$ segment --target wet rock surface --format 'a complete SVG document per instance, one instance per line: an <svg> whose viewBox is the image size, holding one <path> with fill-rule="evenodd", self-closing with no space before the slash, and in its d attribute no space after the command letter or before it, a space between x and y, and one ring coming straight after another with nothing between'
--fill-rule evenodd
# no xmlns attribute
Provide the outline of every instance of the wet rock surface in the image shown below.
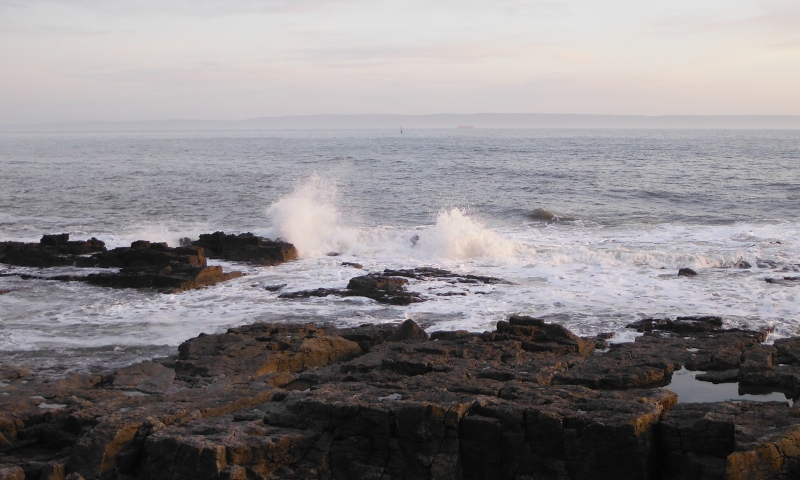
<svg viewBox="0 0 800 480"><path fill-rule="evenodd" d="M130 247L122 247L108 250L104 243L94 238L86 241L70 241L68 234L55 235L44 235L39 243L0 242L0 262L18 266L30 266L42 268L69 266L87 268L110 269L106 272L83 275L54 275L17 273L11 274L26 279L38 279L60 281L81 281L98 286L116 288L146 288L155 289L168 293L175 293L211 285L242 276L241 272L224 272L220 266L208 266L204 248L193 246L171 248L165 243L134 241Z"/></svg>
<svg viewBox="0 0 800 480"><path fill-rule="evenodd" d="M280 241L275 241L249 233L244 233L237 235L217 231L211 234L202 234L197 241L185 242L193 246L204 248L207 258L223 259L233 261L245 262L258 265L275 265L297 259L298 255L296 248L291 243Z"/></svg>
<svg viewBox="0 0 800 480"><path fill-rule="evenodd" d="M787 339L763 346L764 332L727 330L713 320L673 320L706 325L707 329L676 334L668 322L650 323L668 328L652 328L634 341L596 349L603 339L580 338L563 327L533 317L511 316L491 332L425 332L410 320L399 326L373 325L342 329L310 325L258 324L231 329L225 334L202 335L181 344L177 355L93 375L76 375L56 380L35 377L25 368L4 368L0 401L0 478L177 479L596 479L797 478L800 473L800 410L782 403L734 402L684 404L664 386L679 367L712 371L737 371L740 377L757 378L759 367L767 381L787 382L781 366L794 368L800 358L800 339Z"/></svg>
<svg viewBox="0 0 800 480"><path fill-rule="evenodd" d="M104 242L94 238L84 241L69 241L69 234L60 234L58 235L44 235L39 243L7 242L0 242L0 262L10 265L42 268L62 266L71 266L77 264L82 264L85 260L85 255L107 252Z"/></svg>
<svg viewBox="0 0 800 480"><path fill-rule="evenodd" d="M500 278L467 274L461 275L446 270L428 267L418 267L420 268L395 270L387 269L379 273L372 273L352 278L345 289L339 289L323 288L283 293L279 298L294 299L299 298L322 297L333 295L346 297L355 296L370 298L381 303L396 305L405 305L425 301L424 297L418 293L406 290L410 279L416 281L444 280L452 284L507 284L510 283ZM466 292L449 292L436 295L466 295Z"/></svg>

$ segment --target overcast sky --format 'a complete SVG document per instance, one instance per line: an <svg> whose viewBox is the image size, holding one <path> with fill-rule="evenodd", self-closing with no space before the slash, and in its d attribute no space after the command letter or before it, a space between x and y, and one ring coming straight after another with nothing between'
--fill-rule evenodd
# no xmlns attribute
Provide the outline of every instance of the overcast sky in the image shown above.
<svg viewBox="0 0 800 480"><path fill-rule="evenodd" d="M395 113L404 114L506 112L635 114L800 114L800 0L672 0L668 2L629 0L524 1L520 0L182 0L0 0L0 123L17 123L86 120L240 119L262 116L331 113Z"/></svg>

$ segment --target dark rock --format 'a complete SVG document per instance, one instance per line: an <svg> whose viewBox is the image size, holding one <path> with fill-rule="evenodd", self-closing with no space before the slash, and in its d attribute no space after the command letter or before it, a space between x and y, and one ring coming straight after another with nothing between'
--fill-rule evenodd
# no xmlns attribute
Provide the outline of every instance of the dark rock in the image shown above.
<svg viewBox="0 0 800 480"><path fill-rule="evenodd" d="M370 298L379 302L395 305L406 305L424 300L417 292L408 292L405 287L408 282L405 278L384 276L380 274L369 274L363 276L352 278L349 282L346 289L329 289L323 288L311 290L284 293L278 297L291 299L296 298L323 297L331 295L346 296L360 296Z"/></svg>
<svg viewBox="0 0 800 480"><path fill-rule="evenodd" d="M765 280L767 283L783 285L789 286L800 285L800 276L786 276L788 277L776 278L766 278Z"/></svg>
<svg viewBox="0 0 800 480"><path fill-rule="evenodd" d="M288 284L278 284L276 285L269 285L264 287L264 289L268 291L275 292L279 291L284 288Z"/></svg>
<svg viewBox="0 0 800 480"><path fill-rule="evenodd" d="M246 262L259 265L275 265L297 259L299 254L293 244L281 241L275 241L248 233L244 233L237 235L217 231L212 234L202 234L197 241L191 242L194 246L203 248L209 258L216 258L234 261Z"/></svg>
<svg viewBox="0 0 800 480"><path fill-rule="evenodd" d="M729 369L731 370L714 371L698 374L694 377L698 380L709 382L714 384L727 383L736 383L739 379L740 373L739 369Z"/></svg>
<svg viewBox="0 0 800 480"><path fill-rule="evenodd" d="M752 264L745 260L742 260L733 265L737 268L744 269L748 269L752 268Z"/></svg>
<svg viewBox="0 0 800 480"><path fill-rule="evenodd" d="M390 277L401 277L410 278L418 280L447 279L452 279L460 283L506 284L511 284L508 281L495 277L473 275L469 274L465 275L456 274L447 270L430 267L420 267L412 269L401 269L399 270L385 269L382 275Z"/></svg>
<svg viewBox="0 0 800 480"><path fill-rule="evenodd" d="M168 293L179 293L184 291L208 286L242 276L242 272L235 272L224 273L221 266L209 266L199 267L179 264L162 267L145 267L121 269L118 273L111 273L91 274L84 278L90 284L97 286L116 288L152 288Z"/></svg>
<svg viewBox="0 0 800 480"><path fill-rule="evenodd" d="M0 468L0 480L25 480L25 473L23 469L18 466L13 466L15 467Z"/></svg>
<svg viewBox="0 0 800 480"><path fill-rule="evenodd" d="M683 364L710 371L714 367L770 364L775 370L796 364L799 339L786 339L768 347L760 344L764 333L717 329L697 332L686 338L651 331L629 343L613 344L604 355L592 355L593 342L536 317L512 316L491 333L435 332L430 339L410 320L398 328L387 325L367 325L339 330L311 325L257 324L190 339L181 345L177 356L104 372L55 380L9 375L0 400L0 465L22 478L62 478L66 474L88 479L360 479L364 478L417 479L594 479L797 478L800 468L800 411L784 404L741 402L681 404L674 393L656 386Z"/></svg>
<svg viewBox="0 0 800 480"><path fill-rule="evenodd" d="M683 334L714 331L720 330L723 324L723 318L716 316L685 316L681 317L677 317L674 321L669 319L647 318L627 325L627 328L633 328L640 332L662 331Z"/></svg>
<svg viewBox="0 0 800 480"><path fill-rule="evenodd" d="M698 275L696 271L690 268L680 268L678 272L678 276L682 276L691 277Z"/></svg>
<svg viewBox="0 0 800 480"><path fill-rule="evenodd" d="M418 267L420 268L393 270L387 269L380 273L372 273L354 278L349 281L346 289L336 289L322 288L281 294L280 298L298 298L323 297L331 295L346 296L361 296L374 299L379 302L395 305L407 305L411 303L421 302L426 300L417 293L407 291L406 286L409 279L422 281L438 279L445 279L451 282L479 284L509 284L505 280L494 277L471 275L459 275L449 271L430 267ZM437 296L459 296L466 295L465 292L436 293Z"/></svg>
<svg viewBox="0 0 800 480"><path fill-rule="evenodd" d="M347 266L352 267L358 269L363 269L363 265L359 264L360 263L348 262L343 262L342 261L341 266Z"/></svg>
<svg viewBox="0 0 800 480"><path fill-rule="evenodd" d="M721 478L736 479L759 478L795 478L800 471L800 433L796 411L774 403L742 402L727 402L715 404L678 404L667 413L659 424L659 438L665 448L666 478Z"/></svg>
<svg viewBox="0 0 800 480"><path fill-rule="evenodd" d="M413 341L426 340L429 338L427 333L412 320L409 319L403 322L389 339L389 341L395 342L404 341Z"/></svg>
<svg viewBox="0 0 800 480"><path fill-rule="evenodd" d="M176 293L192 289L208 286L242 276L241 272L223 273L222 268L218 266L207 266L204 250L198 247L187 247L169 248L167 244L140 240L132 243L131 247L122 247L107 251L104 246L90 246L95 239L85 242L67 242L68 235L46 236L42 240L47 242L47 249L77 248L73 243L82 243L82 248L100 248L100 252L89 256L72 254L57 257L63 260L69 260L69 264L80 267L119 268L119 271L89 274L84 276L74 275L37 276L24 274L15 274L24 279L39 279L61 281L82 281L98 286L117 288L150 288L169 293Z"/></svg>
<svg viewBox="0 0 800 480"><path fill-rule="evenodd" d="M5 263L11 265L44 268L62 266L72 266L81 261L84 255L107 251L104 242L94 238L84 241L69 241L69 234L61 234L59 235L44 235L39 243L5 242L0 242L0 263Z"/></svg>
<svg viewBox="0 0 800 480"><path fill-rule="evenodd" d="M539 208L538 208L528 215L530 219L549 222L568 221L574 221L575 218L559 215L551 211Z"/></svg>

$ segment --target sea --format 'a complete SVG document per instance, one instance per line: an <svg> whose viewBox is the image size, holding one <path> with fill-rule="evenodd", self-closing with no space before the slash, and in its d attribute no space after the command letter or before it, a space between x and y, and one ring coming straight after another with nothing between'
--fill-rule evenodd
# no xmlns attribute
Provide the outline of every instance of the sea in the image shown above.
<svg viewBox="0 0 800 480"><path fill-rule="evenodd" d="M69 233L72 239L98 238L112 248L140 239L178 244L179 239L211 232L250 233L294 243L302 258L278 266L260 267L213 260L209 263L244 272L246 276L203 289L176 294L102 288L79 283L0 276L0 364L23 364L45 376L96 372L148 358L175 354L180 343L201 333L221 333L232 327L257 322L315 323L345 326L398 323L411 318L428 331L445 330L486 331L513 313L543 317L582 335L614 333L613 341L630 341L638 334L625 326L646 317L671 318L687 315L719 315L728 327L771 329L770 339L800 334L800 282L768 283L765 279L800 276L800 130L505 130L456 128L437 130L352 130L124 132L40 132L0 134L0 241L38 241L43 234ZM361 297L279 299L279 293L323 287L344 288L351 277L390 269L426 266L505 279L509 284L455 284L444 281L412 281L409 287L427 300L407 306L389 306ZM41 273L33 269L0 264L0 274ZM679 268L695 269L696 277L677 276ZM87 273L67 266L52 273ZM361 263L361 271L343 263Z"/></svg>

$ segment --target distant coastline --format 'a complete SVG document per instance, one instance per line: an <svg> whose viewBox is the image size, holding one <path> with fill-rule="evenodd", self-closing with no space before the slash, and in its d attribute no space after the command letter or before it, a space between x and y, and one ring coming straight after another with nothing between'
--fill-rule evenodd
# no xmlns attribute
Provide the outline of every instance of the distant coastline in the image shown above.
<svg viewBox="0 0 800 480"><path fill-rule="evenodd" d="M402 127L408 130L419 129L457 129L469 126L475 129L793 129L800 129L800 115L664 115L660 116L630 115L502 113L398 115L382 114L339 115L335 114L263 117L230 121L199 120L125 121L86 121L18 124L0 124L0 132L60 132L101 131L190 131L245 130L394 129Z"/></svg>

